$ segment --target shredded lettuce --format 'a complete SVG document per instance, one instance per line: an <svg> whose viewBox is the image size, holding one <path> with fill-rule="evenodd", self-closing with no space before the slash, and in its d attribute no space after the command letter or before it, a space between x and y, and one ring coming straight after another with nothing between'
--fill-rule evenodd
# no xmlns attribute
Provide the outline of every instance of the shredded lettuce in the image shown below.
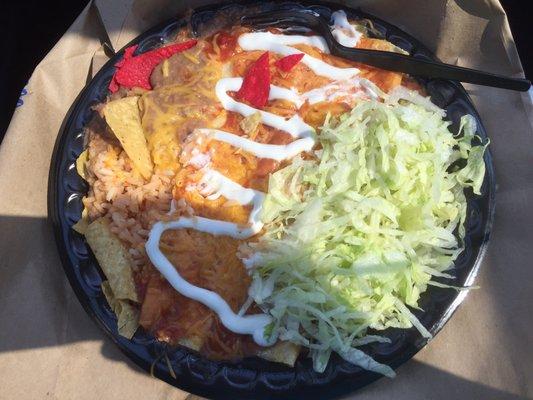
<svg viewBox="0 0 533 400"><path fill-rule="evenodd" d="M356 347L373 342L387 342L387 337L367 334L368 329L383 330L390 327L407 328L415 326L426 339L432 336L409 309L418 309L418 298L437 277L451 277L446 273L462 250L466 212L465 188L470 187L478 194L485 174L483 155L485 146L476 145L475 122L471 116L463 117L459 134L455 136L449 131L449 122L443 120L443 111L434 106L412 102L403 95L386 102L364 101L340 118L328 118L318 137L320 146L314 159L297 158L289 165L272 175L262 214L266 233L255 243L249 243L243 253L251 255L253 279L249 294L258 305L273 316L275 321L271 328L279 338L308 347L315 371L324 371L333 350L347 361L390 377L395 375L391 368L376 361Z"/></svg>

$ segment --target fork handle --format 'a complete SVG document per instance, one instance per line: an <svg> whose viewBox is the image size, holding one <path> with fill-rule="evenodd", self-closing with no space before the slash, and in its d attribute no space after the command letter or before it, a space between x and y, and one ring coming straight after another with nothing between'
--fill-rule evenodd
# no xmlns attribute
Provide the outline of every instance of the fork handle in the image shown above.
<svg viewBox="0 0 533 400"><path fill-rule="evenodd" d="M531 87L531 83L528 79L510 78L505 76L447 64L384 51L361 49L353 49L340 45L331 50L332 54L358 62L380 68L424 77L445 79L506 89L521 91L527 91Z"/></svg>

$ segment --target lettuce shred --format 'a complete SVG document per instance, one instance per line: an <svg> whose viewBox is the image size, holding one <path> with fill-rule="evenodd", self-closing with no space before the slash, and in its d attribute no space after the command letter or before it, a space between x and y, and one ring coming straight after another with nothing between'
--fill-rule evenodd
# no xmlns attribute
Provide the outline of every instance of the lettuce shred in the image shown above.
<svg viewBox="0 0 533 400"><path fill-rule="evenodd" d="M486 145L478 145L474 118L468 115L462 118L459 132L455 137L449 130L449 122L443 120L443 110L408 101L404 97L391 102L364 101L338 119L328 117L318 137L319 146L314 158L297 158L289 165L272 175L262 214L266 233L257 242L247 244L242 253L248 255L253 279L249 294L260 307L274 317L273 332L280 338L308 347L315 371L323 372L333 351L351 363L390 377L395 375L391 368L375 361L357 347L373 342L388 342L385 336L366 334L369 329L380 331L390 327L407 328L415 326L426 339L432 336L409 309L418 309L419 297L436 277L451 277L446 272L461 252L467 204L464 191L468 186L479 195L485 172L483 156Z"/></svg>

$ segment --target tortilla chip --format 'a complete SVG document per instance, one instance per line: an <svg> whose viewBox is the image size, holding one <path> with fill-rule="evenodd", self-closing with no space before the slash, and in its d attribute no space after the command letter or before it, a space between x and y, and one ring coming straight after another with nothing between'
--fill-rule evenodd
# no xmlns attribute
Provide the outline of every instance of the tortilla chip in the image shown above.
<svg viewBox="0 0 533 400"><path fill-rule="evenodd" d="M87 149L85 149L78 157L76 161L76 169L79 175L85 180L87 180L86 175L86 165L88 161L88 158L89 154Z"/></svg>
<svg viewBox="0 0 533 400"><path fill-rule="evenodd" d="M138 302L138 296L135 287L132 271L133 262L130 255L125 247L116 235L111 232L108 221L104 218L100 218L88 225L85 235L87 242L98 260L99 264L108 280L113 293L117 299L128 300Z"/></svg>
<svg viewBox="0 0 533 400"><path fill-rule="evenodd" d="M196 351L200 351L201 347L203 346L204 340L197 336L196 337L184 338L179 340L178 343L183 346Z"/></svg>
<svg viewBox="0 0 533 400"><path fill-rule="evenodd" d="M88 219L80 218L81 219L72 226L72 229L79 233L83 235L85 235L89 224L87 220Z"/></svg>
<svg viewBox="0 0 533 400"><path fill-rule="evenodd" d="M118 301L115 297L108 280L101 282L101 288L104 295L108 303L113 311L114 311Z"/></svg>
<svg viewBox="0 0 533 400"><path fill-rule="evenodd" d="M118 333L128 339L132 338L138 328L139 310L130 304L128 301L116 299L110 286L109 281L104 281L101 286L105 297L117 317L117 321Z"/></svg>
<svg viewBox="0 0 533 400"><path fill-rule="evenodd" d="M274 362L282 363L293 367L295 362L298 357L300 350L300 346L291 342L285 341L279 341L274 345L268 348L260 350L257 355L258 357Z"/></svg>
<svg viewBox="0 0 533 400"><path fill-rule="evenodd" d="M256 113L250 115L246 117L239 123L239 127L249 136L253 134L257 129L262 120L262 117L260 112L254 112Z"/></svg>
<svg viewBox="0 0 533 400"><path fill-rule="evenodd" d="M80 234L85 235L89 224L88 217L88 212L87 208L84 208L82 212L81 217L71 228Z"/></svg>
<svg viewBox="0 0 533 400"><path fill-rule="evenodd" d="M146 179L150 178L153 172L153 166L147 143L141 123L138 105L138 96L131 96L109 102L104 106L103 111L106 121L120 142L124 150L142 176Z"/></svg>

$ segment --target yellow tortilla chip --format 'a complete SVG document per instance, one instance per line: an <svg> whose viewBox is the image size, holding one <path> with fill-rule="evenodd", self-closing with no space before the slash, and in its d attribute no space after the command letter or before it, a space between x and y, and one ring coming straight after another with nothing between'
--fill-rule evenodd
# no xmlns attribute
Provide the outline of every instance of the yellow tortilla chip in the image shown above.
<svg viewBox="0 0 533 400"><path fill-rule="evenodd" d="M239 124L240 128L249 136L256 131L258 127L262 120L262 117L260 112L256 112L256 113L250 115L243 119Z"/></svg>
<svg viewBox="0 0 533 400"><path fill-rule="evenodd" d="M183 346L196 351L200 351L200 350L203 345L204 340L197 336L194 337L179 339L178 343Z"/></svg>
<svg viewBox="0 0 533 400"><path fill-rule="evenodd" d="M86 165L88 161L88 158L89 154L87 149L85 149L78 157L76 161L76 169L79 175L85 180L87 180L86 175Z"/></svg>
<svg viewBox="0 0 533 400"><path fill-rule="evenodd" d="M257 355L258 357L274 362L282 363L293 367L295 362L298 357L300 350L300 346L291 342L285 341L279 341L274 345L265 349L260 350Z"/></svg>
<svg viewBox="0 0 533 400"><path fill-rule="evenodd" d="M103 111L106 121L122 145L126 153L142 176L146 179L150 178L153 172L153 166L144 132L141 123L138 105L138 96L131 96L109 102L104 106Z"/></svg>
<svg viewBox="0 0 533 400"><path fill-rule="evenodd" d="M108 221L103 218L100 218L88 225L85 235L86 239L108 280L115 298L125 300L131 300L135 302L139 300L136 290L131 267L133 263L130 255L125 247L116 235L111 232Z"/></svg>
<svg viewBox="0 0 533 400"><path fill-rule="evenodd" d="M117 317L117 321L118 333L126 338L131 339L135 333L139 325L138 323L139 317L139 310L124 300L120 300L116 299L109 283L109 281L104 281L101 286L105 297L111 308L115 313Z"/></svg>
<svg viewBox="0 0 533 400"><path fill-rule="evenodd" d="M82 212L81 218L72 226L72 229L79 233L83 235L85 235L86 232L89 224L88 217L88 212L87 208L84 208Z"/></svg>
<svg viewBox="0 0 533 400"><path fill-rule="evenodd" d="M88 227L89 225L87 220L83 218L79 218L81 219L72 226L72 229L79 233L83 235L85 235Z"/></svg>
<svg viewBox="0 0 533 400"><path fill-rule="evenodd" d="M168 59L165 59L162 64L162 71L163 77L168 77L169 75L169 64Z"/></svg>

